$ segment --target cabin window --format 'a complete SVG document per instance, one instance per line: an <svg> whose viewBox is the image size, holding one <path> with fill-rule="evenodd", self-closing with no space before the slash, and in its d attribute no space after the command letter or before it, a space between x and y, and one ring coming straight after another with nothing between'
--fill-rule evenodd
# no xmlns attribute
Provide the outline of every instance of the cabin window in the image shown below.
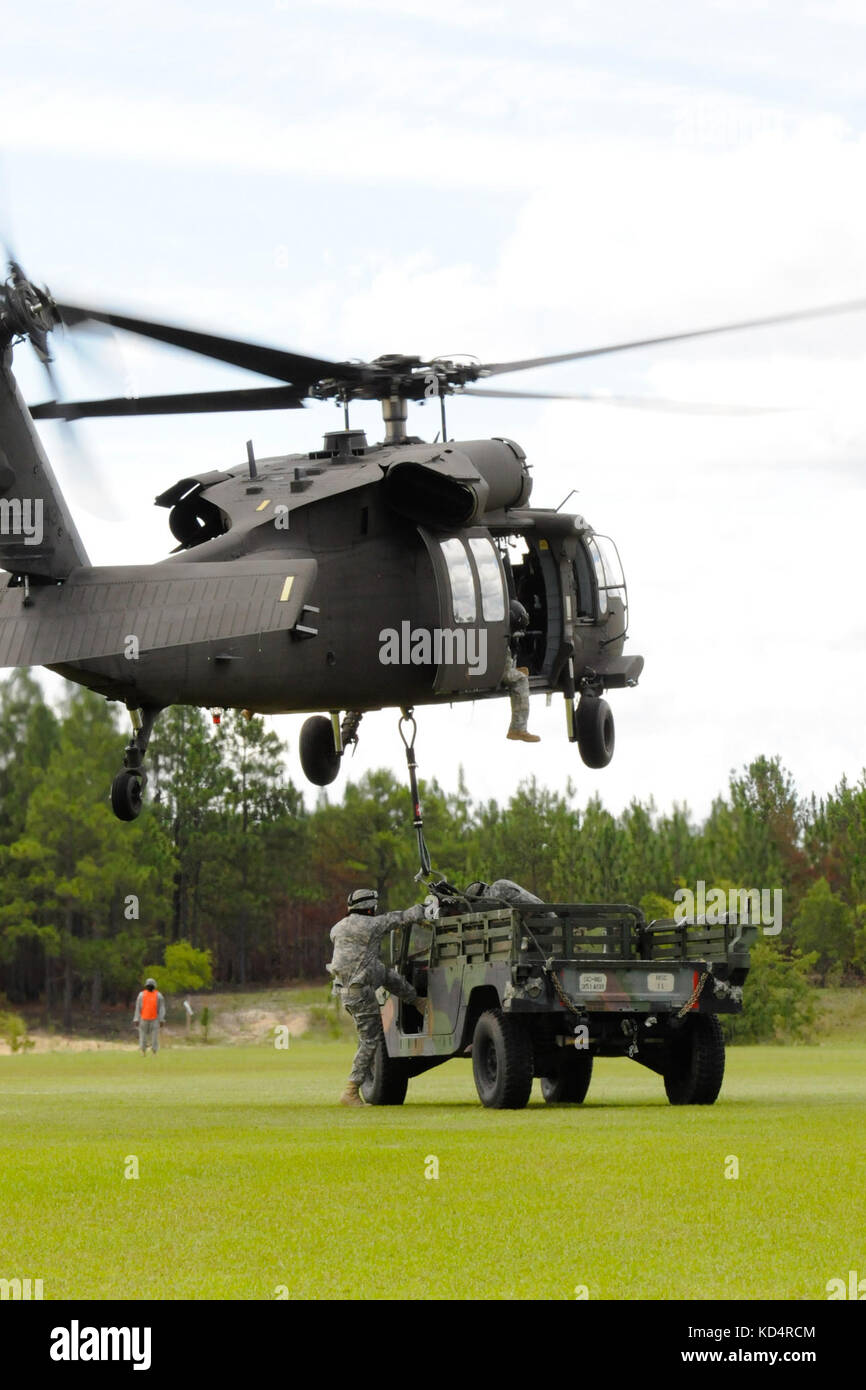
<svg viewBox="0 0 866 1390"><path fill-rule="evenodd" d="M462 541L456 538L439 542L448 572L451 591L453 616L455 621L461 623L470 623L475 621L476 615L475 587L471 565Z"/></svg>
<svg viewBox="0 0 866 1390"><path fill-rule="evenodd" d="M499 622L505 619L505 600L502 574L498 558L492 543L486 536L470 538L469 543L479 576L483 618L489 622Z"/></svg>

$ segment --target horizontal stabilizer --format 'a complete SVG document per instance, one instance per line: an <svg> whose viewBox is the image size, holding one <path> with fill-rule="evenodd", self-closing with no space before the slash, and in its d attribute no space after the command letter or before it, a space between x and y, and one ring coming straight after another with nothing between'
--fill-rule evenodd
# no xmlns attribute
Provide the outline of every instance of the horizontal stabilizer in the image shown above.
<svg viewBox="0 0 866 1390"><path fill-rule="evenodd" d="M294 628L316 576L317 561L268 555L223 562L166 562L155 565L76 569L63 585L31 586L27 600L23 586L11 586L0 592L0 667L74 665L78 662L112 656L145 657L148 651Z"/></svg>

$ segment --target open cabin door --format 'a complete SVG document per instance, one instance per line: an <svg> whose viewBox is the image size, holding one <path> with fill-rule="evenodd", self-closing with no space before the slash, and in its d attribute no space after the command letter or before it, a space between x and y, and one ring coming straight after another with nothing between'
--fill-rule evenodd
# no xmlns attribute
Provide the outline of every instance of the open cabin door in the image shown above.
<svg viewBox="0 0 866 1390"><path fill-rule="evenodd" d="M528 616L528 626L518 642L517 661L528 669L531 680L541 689L555 685L566 659L573 618L577 610L575 578L571 561L566 555L562 539L557 536L546 536L534 529L514 533L502 538L509 590L525 609Z"/></svg>
<svg viewBox="0 0 866 1390"><path fill-rule="evenodd" d="M499 551L484 527L467 528L452 534L435 533L419 527L419 532L430 556L437 585L439 626L431 635L431 658L436 670L433 688L437 695L496 689L504 672L509 631L508 594Z"/></svg>

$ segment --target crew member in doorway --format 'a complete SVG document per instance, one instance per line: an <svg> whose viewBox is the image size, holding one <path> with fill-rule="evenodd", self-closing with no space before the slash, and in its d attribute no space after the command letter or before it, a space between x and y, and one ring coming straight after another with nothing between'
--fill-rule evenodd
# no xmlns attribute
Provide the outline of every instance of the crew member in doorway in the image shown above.
<svg viewBox="0 0 866 1390"><path fill-rule="evenodd" d="M505 671L501 682L509 691L511 706L511 722L507 735L508 739L534 743L540 741L540 737L529 732L527 728L529 712L529 690L528 667L518 666L516 660L518 646L529 620L527 610L515 599L510 602L509 612L511 628Z"/></svg>

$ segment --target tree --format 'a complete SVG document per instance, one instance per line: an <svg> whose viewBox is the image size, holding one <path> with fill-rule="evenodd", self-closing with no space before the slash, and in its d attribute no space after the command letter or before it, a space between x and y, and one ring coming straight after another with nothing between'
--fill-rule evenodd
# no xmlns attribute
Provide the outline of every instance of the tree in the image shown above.
<svg viewBox="0 0 866 1390"><path fill-rule="evenodd" d="M792 777L782 766L778 758L761 756L755 759L740 777L731 777L730 790L736 838L736 860L731 878L741 886L780 887L788 894L801 891L808 869L802 846L803 813Z"/></svg>
<svg viewBox="0 0 866 1390"><path fill-rule="evenodd" d="M558 848L557 865L565 892L562 899L589 902L619 901L622 876L621 832L616 820L603 806L599 797L595 796L588 801L582 816L576 813L574 831L570 838ZM567 862L563 865L563 857L567 857Z"/></svg>
<svg viewBox="0 0 866 1390"><path fill-rule="evenodd" d="M790 957L783 956L777 948L766 941L758 940L751 949L751 967L743 992L743 1012L737 1015L722 1015L724 1033L729 1040L736 1043L753 1043L809 1040L815 1019L815 994L807 978L815 963L814 955L802 955L795 950Z"/></svg>
<svg viewBox="0 0 866 1390"><path fill-rule="evenodd" d="M332 805L324 792L310 814L285 771L285 745L260 722L229 712L215 731L201 710L180 706L163 712L150 749L149 809L138 823L118 824L106 798L122 738L113 705L80 688L72 689L59 714L51 710L31 674L15 671L0 687L0 984L13 1003L44 995L50 1012L60 972L67 1021L74 998L127 995L139 986L143 962L174 948L209 953L215 977L229 983L319 972L328 948L327 933L350 888L366 882L377 888L383 909L417 901L419 860L408 786L386 770L368 772ZM675 887L784 888L787 930L766 971L760 962L745 997L776 980L790 938L827 978L843 967L866 974L866 771L855 786L843 780L826 801L799 802L793 781L776 758L759 757L731 778L727 794L716 799L704 826L694 826L685 805L659 817L652 802L634 801L616 817L595 796L578 809L572 784L552 791L530 777L504 803L473 803L461 774L456 793L445 793L433 778L419 787L433 870L460 888L472 879L513 878L548 901L640 902L649 917L671 916Z"/></svg>
<svg viewBox="0 0 866 1390"><path fill-rule="evenodd" d="M209 988L213 980L211 952L198 950L185 940L169 944L164 951L164 964L145 966L142 971L143 976L156 979L158 988L164 993L173 994L184 993Z"/></svg>
<svg viewBox="0 0 866 1390"><path fill-rule="evenodd" d="M324 801L316 808L311 825L311 855L313 871L321 883L328 883L335 900L362 882L377 890L382 911L407 895L410 903L418 898L417 887L410 886L418 862L407 791L387 770L365 773L357 784L345 785L342 805L330 805Z"/></svg>
<svg viewBox="0 0 866 1390"><path fill-rule="evenodd" d="M151 779L155 793L152 813L172 841L176 861L168 939L188 938L194 943L198 941L202 894L211 866L219 863L220 855L209 814L229 786L229 775L223 764L221 744L211 736L202 709L175 705L161 715L150 749Z"/></svg>
<svg viewBox="0 0 866 1390"><path fill-rule="evenodd" d="M79 982L90 982L92 1008L98 1008L104 983L119 984L118 972L125 978L139 966L147 947L148 928L141 924L140 903L146 902L152 931L167 904L162 885L170 874L170 852L157 826L144 835L140 826L121 825L112 815L107 796L111 770L116 765L118 731L106 702L80 688L70 698L57 743L43 775L28 801L24 831L3 853L4 879L0 891L0 919L7 918L7 936L37 938L44 950L46 1005L52 1007L53 961L58 958L63 971L63 1023L69 1027L74 990ZM133 916L127 911L130 900L137 906Z"/></svg>
<svg viewBox="0 0 866 1390"><path fill-rule="evenodd" d="M0 687L0 843L8 843L19 836L24 828L29 798L44 776L50 757L59 739L59 721L44 699L42 688L29 671L19 668Z"/></svg>
<svg viewBox="0 0 866 1390"><path fill-rule="evenodd" d="M654 823L655 809L652 800L647 807L635 799L619 819L621 864L620 894L626 902L637 903L643 895L650 891L661 892L670 887L672 881L663 840Z"/></svg>
<svg viewBox="0 0 866 1390"><path fill-rule="evenodd" d="M668 899L656 893L652 892L641 897L639 904L647 922L664 919L670 919L674 917L676 906L672 899Z"/></svg>
<svg viewBox="0 0 866 1390"><path fill-rule="evenodd" d="M853 907L866 900L866 771L856 786L849 786L844 777L826 803L821 803L820 825L823 832L825 855L823 872L834 891L840 893L849 905Z"/></svg>
<svg viewBox="0 0 866 1390"><path fill-rule="evenodd" d="M854 934L854 946L852 964L855 970L861 975L866 975L866 904L860 904L855 911Z"/></svg>
<svg viewBox="0 0 866 1390"><path fill-rule="evenodd" d="M823 983L828 973L833 969L839 974L851 965L855 954L855 913L839 895L833 893L825 878L821 878L809 888L792 923L792 931L795 943L801 951L814 954L817 970Z"/></svg>
<svg viewBox="0 0 866 1390"><path fill-rule="evenodd" d="M534 776L521 783L504 808L491 801L482 808L476 819L475 851L476 871L473 876L489 881L502 877L515 880L531 892L549 900L559 897L573 879L572 849L577 828L577 817L567 802L574 794L573 787L567 783L566 796L539 786Z"/></svg>
<svg viewBox="0 0 866 1390"><path fill-rule="evenodd" d="M211 882L218 896L205 898L212 918L219 919L221 906L231 901L238 982L246 983L248 942L262 942L273 920L275 901L283 893L292 891L303 877L296 871L302 862L305 821L302 796L290 781L286 781L284 764L285 744L258 719L249 720L235 711L221 724L219 738L225 783L214 828L222 851Z"/></svg>

